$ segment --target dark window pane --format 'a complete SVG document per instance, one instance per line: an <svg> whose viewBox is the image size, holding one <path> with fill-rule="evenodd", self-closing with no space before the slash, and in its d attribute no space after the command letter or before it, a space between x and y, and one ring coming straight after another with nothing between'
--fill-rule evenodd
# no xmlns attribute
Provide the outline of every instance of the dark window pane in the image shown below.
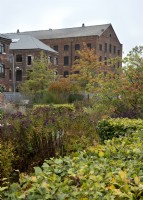
<svg viewBox="0 0 143 200"><path fill-rule="evenodd" d="M0 64L0 78L5 78L5 65L4 64Z"/></svg>
<svg viewBox="0 0 143 200"><path fill-rule="evenodd" d="M16 73L16 81L22 81L22 70L17 70Z"/></svg>
<svg viewBox="0 0 143 200"><path fill-rule="evenodd" d="M67 66L69 65L69 58L70 57L66 56L64 58L64 65Z"/></svg>
<svg viewBox="0 0 143 200"><path fill-rule="evenodd" d="M64 51L68 51L69 49L69 45L64 45Z"/></svg>
<svg viewBox="0 0 143 200"><path fill-rule="evenodd" d="M99 50L102 51L102 44L99 44Z"/></svg>
<svg viewBox="0 0 143 200"><path fill-rule="evenodd" d="M105 43L104 46L104 51L107 52L107 43Z"/></svg>
<svg viewBox="0 0 143 200"><path fill-rule="evenodd" d="M5 44L0 43L0 52L1 54L5 52Z"/></svg>
<svg viewBox="0 0 143 200"><path fill-rule="evenodd" d="M12 80L12 72L13 71L9 70L9 80Z"/></svg>
<svg viewBox="0 0 143 200"><path fill-rule="evenodd" d="M87 43L87 46L90 50L91 48L91 43Z"/></svg>
<svg viewBox="0 0 143 200"><path fill-rule="evenodd" d="M54 45L56 46L53 46L53 49L56 51L58 51L58 45Z"/></svg>
<svg viewBox="0 0 143 200"><path fill-rule="evenodd" d="M33 57L29 56L27 58L27 65L31 65L32 63L32 58Z"/></svg>
<svg viewBox="0 0 143 200"><path fill-rule="evenodd" d="M80 50L80 45L79 44L75 44L75 50Z"/></svg>
<svg viewBox="0 0 143 200"><path fill-rule="evenodd" d="M16 54L16 62L22 62L22 55L18 54L17 56Z"/></svg>

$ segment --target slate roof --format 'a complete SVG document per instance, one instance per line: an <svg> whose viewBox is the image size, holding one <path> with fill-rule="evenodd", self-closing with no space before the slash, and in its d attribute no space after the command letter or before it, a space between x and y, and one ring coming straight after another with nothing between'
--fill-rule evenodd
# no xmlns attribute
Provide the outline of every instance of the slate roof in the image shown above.
<svg viewBox="0 0 143 200"><path fill-rule="evenodd" d="M12 40L10 38L3 34L0 34L0 38L1 38L8 40Z"/></svg>
<svg viewBox="0 0 143 200"><path fill-rule="evenodd" d="M22 32L23 34L27 34L32 36L38 39L48 39L65 38L73 37L90 36L95 35L99 36L112 24L105 24L103 25L86 26L83 25L82 27L67 28L61 29L52 29L46 30L32 31Z"/></svg>
<svg viewBox="0 0 143 200"><path fill-rule="evenodd" d="M12 39L12 43L10 45L10 49L13 50L17 50L15 49L21 50L34 49L38 49L45 50L51 52L57 53L57 52L47 45L30 35L20 34L7 34L8 37Z"/></svg>

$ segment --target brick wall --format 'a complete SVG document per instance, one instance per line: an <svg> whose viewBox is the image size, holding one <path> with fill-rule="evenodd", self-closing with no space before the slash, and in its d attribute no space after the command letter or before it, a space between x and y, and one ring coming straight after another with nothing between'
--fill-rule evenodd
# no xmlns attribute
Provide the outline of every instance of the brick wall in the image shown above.
<svg viewBox="0 0 143 200"><path fill-rule="evenodd" d="M95 36L77 37L69 38L49 39L41 39L42 42L48 45L52 48L53 48L56 46L58 46L58 51L59 55L58 60L58 70L59 74L64 75L65 70L70 72L76 56L78 56L77 52L76 54L75 45L78 44L79 44L82 50L83 44L83 43L90 44L91 44L91 48L94 48L97 55L102 57L102 61L106 60L105 59L117 57L117 56L122 57L122 45L119 41L111 25L107 30L103 30L103 34L101 34L100 38L99 36ZM67 56L69 57L69 63L66 67L64 64L64 57ZM64 45L69 45L69 50L64 50ZM107 44L107 50L105 53L104 46L106 42ZM102 50L99 49L99 45L102 45ZM111 48L111 53L109 50L109 44ZM118 55L118 50L120 51L120 55ZM118 64L121 66L121 63Z"/></svg>
<svg viewBox="0 0 143 200"><path fill-rule="evenodd" d="M0 43L4 44L5 46L5 50L4 54L0 54L0 64L4 64L5 66L5 77L0 77L0 85L4 87L6 91L7 90L8 92L9 88L9 71L10 65L9 52L10 40L8 40L0 38Z"/></svg>

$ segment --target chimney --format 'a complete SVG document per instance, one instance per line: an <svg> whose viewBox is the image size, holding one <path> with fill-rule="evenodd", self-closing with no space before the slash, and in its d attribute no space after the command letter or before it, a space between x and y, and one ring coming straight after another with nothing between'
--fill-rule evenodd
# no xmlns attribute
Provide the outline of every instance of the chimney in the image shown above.
<svg viewBox="0 0 143 200"><path fill-rule="evenodd" d="M19 29L17 29L17 33L20 33Z"/></svg>
<svg viewBox="0 0 143 200"><path fill-rule="evenodd" d="M82 27L85 27L85 24L83 22Z"/></svg>

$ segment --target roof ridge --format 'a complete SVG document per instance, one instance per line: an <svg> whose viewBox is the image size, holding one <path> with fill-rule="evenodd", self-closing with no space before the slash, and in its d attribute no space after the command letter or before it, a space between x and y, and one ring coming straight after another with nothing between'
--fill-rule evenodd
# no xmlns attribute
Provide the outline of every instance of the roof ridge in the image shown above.
<svg viewBox="0 0 143 200"><path fill-rule="evenodd" d="M76 28L74 29L79 28L84 28L81 26L77 27L73 27L63 28L54 29L50 28L46 30L40 30L28 31L19 32L21 33L19 34L23 33L34 32L38 32L41 31L39 32L43 31L47 31L60 30L68 29L72 29ZM104 24L94 25L84 26L85 29L87 26L87 28L90 27L100 26L111 25L111 23L106 23L108 24Z"/></svg>

